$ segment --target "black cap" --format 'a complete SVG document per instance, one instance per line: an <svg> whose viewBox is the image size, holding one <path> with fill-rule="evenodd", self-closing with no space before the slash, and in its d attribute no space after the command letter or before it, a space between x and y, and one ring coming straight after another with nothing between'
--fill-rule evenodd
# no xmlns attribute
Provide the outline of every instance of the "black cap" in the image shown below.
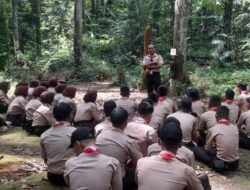
<svg viewBox="0 0 250 190"><path fill-rule="evenodd" d="M85 140L89 139L93 139L94 137L93 133L90 131L92 130L86 127L82 127L77 129L72 133L71 138L71 143L70 147L73 147L73 144L77 141Z"/></svg>

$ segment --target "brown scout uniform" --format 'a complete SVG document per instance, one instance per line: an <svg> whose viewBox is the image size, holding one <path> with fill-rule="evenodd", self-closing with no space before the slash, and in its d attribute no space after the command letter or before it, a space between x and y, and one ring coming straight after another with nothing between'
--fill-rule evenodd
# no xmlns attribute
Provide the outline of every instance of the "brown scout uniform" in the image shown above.
<svg viewBox="0 0 250 190"><path fill-rule="evenodd" d="M10 101L8 97L5 93L4 91L0 90L0 105L7 105L11 102Z"/></svg>
<svg viewBox="0 0 250 190"><path fill-rule="evenodd" d="M235 125L236 125L239 113L239 106L232 101L228 100L224 102L223 101L222 105L228 107L228 108L230 112L229 116L230 120L231 123Z"/></svg>
<svg viewBox="0 0 250 190"><path fill-rule="evenodd" d="M169 114L173 113L174 107L174 103L171 99L163 97L159 97L159 101L158 104L162 106L166 109L166 113Z"/></svg>
<svg viewBox="0 0 250 190"><path fill-rule="evenodd" d="M240 113L244 113L244 112L248 111L249 104L247 103L246 98L250 97L249 96L248 92L246 91L242 91L240 95L236 98L237 104L238 106L239 104L239 109Z"/></svg>
<svg viewBox="0 0 250 190"><path fill-rule="evenodd" d="M55 121L52 114L52 106L48 104L43 104L41 105L40 105L38 109L34 112L33 116L33 120L32 125L33 127L40 126L51 126L53 125Z"/></svg>
<svg viewBox="0 0 250 190"><path fill-rule="evenodd" d="M74 150L69 148L69 147L71 143L71 135L75 129L75 128L71 126L68 122L61 122L61 124L55 127L53 127L44 132L41 136L41 157L45 160L47 160L46 165L47 163L47 171L54 174L63 174L64 172L65 166L65 162L70 158L74 156L75 156Z"/></svg>
<svg viewBox="0 0 250 190"><path fill-rule="evenodd" d="M167 113L166 109L160 104L159 103L154 106L154 111L152 115L151 121L150 121L149 125L155 129L156 130L160 127L162 127L164 123Z"/></svg>
<svg viewBox="0 0 250 190"><path fill-rule="evenodd" d="M87 103L84 102L82 103L81 104L77 106L77 110L74 120L74 122L87 121L91 121L93 119L94 121L98 121L99 119L99 114L96 104L92 103L93 102L89 102Z"/></svg>
<svg viewBox="0 0 250 190"><path fill-rule="evenodd" d="M125 174L125 170L127 163L128 159L130 158L135 165L137 162L142 156L140 149L140 148L135 141L131 139L125 134L124 135L124 131L118 128L113 127L113 128L102 131L102 133L97 136L96 141L96 146L106 155L117 159L120 163L122 171L122 175L124 178Z"/></svg>
<svg viewBox="0 0 250 190"><path fill-rule="evenodd" d="M206 110L206 106L205 103L201 102L203 101L198 100L196 101L192 101L192 111L196 113L197 113L198 116L202 115Z"/></svg>
<svg viewBox="0 0 250 190"><path fill-rule="evenodd" d="M109 129L113 127L111 121L110 122L110 117L106 117L104 121L95 126L95 136L97 136L104 130Z"/></svg>
<svg viewBox="0 0 250 190"><path fill-rule="evenodd" d="M135 114L137 107L137 106L136 102L132 100L127 97L123 97L121 98L116 101L116 105L120 107L122 107L127 111L129 115L128 117L128 121L131 121Z"/></svg>
<svg viewBox="0 0 250 190"><path fill-rule="evenodd" d="M65 169L64 176L66 180L70 186L70 189L80 189L103 190L110 190L108 189L117 190L122 190L122 177L120 165L118 160L114 158L101 154L92 155L92 154L83 153L76 157L70 158L65 164Z"/></svg>
<svg viewBox="0 0 250 190"><path fill-rule="evenodd" d="M238 121L238 124L237 124L239 128L240 133L241 133L247 136L247 138L250 138L250 109L249 111L242 113Z"/></svg>
<svg viewBox="0 0 250 190"><path fill-rule="evenodd" d="M35 111L39 108L40 105L42 105L41 101L39 100L41 99L32 99L26 104L25 108L26 114L26 120L29 121L33 119L33 115Z"/></svg>
<svg viewBox="0 0 250 190"><path fill-rule="evenodd" d="M166 151L162 151L159 155L155 156L147 157L143 158L138 161L136 172L136 178L138 182L138 190L153 190L151 189L164 190L168 189L175 190L180 190L187 189L198 190L202 190L203 188L200 181L197 176L193 168L183 163L176 159L173 153ZM172 155L173 158L169 159L165 159L161 157L161 154L167 154Z"/></svg>
<svg viewBox="0 0 250 190"><path fill-rule="evenodd" d="M22 96L19 96L15 97L13 101L10 104L7 111L7 115L24 115L25 111L25 105L27 104L27 100Z"/></svg>
<svg viewBox="0 0 250 190"><path fill-rule="evenodd" d="M147 154L148 146L154 143L156 143L157 139L157 135L155 130L153 128L146 124L144 119L139 117L135 117L133 121L128 123L126 128L124 129L124 133L130 137L130 138L135 140L140 147L142 152L143 156L146 156Z"/></svg>
<svg viewBox="0 0 250 190"><path fill-rule="evenodd" d="M216 113L216 109L214 108L206 112L201 115L200 118L198 126L198 130L201 131L206 131L212 127L217 124L216 117L215 118Z"/></svg>

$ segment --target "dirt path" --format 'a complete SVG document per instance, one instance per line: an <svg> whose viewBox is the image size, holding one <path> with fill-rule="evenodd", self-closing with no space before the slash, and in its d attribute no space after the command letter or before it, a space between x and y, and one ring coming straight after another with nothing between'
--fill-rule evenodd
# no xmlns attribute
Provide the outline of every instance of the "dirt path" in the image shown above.
<svg viewBox="0 0 250 190"><path fill-rule="evenodd" d="M0 190L12 189L31 190L36 189L43 190L55 190L63 189L52 185L46 181L45 172L40 173L37 171L25 171L23 167L28 163L33 162L42 165L42 161L40 157L39 138L34 136L30 136L20 128L12 128L5 132L0 133ZM240 168L235 172L229 172L222 175L212 171L201 163L197 163L197 167L198 171L206 172L208 174L213 190L250 190L250 151L246 150L240 149ZM98 98L97 102L100 109L105 101L111 99L115 100L119 98L119 87L113 87L110 83L106 82L107 83L89 83L85 85L79 84L74 85L80 90L77 92L76 101L81 103L84 92L88 89L98 89ZM131 98L139 102L142 98L146 97L146 92L142 93L132 89Z"/></svg>

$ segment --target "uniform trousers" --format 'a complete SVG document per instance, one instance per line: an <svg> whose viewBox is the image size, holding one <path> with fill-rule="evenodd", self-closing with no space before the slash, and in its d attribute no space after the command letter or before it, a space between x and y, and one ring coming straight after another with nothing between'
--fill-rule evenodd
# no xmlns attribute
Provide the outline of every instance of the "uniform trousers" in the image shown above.
<svg viewBox="0 0 250 190"><path fill-rule="evenodd" d="M23 115L19 114L20 115L7 115L6 117L6 121L10 121L12 126L17 126L21 127L23 123L24 119Z"/></svg>
<svg viewBox="0 0 250 190"><path fill-rule="evenodd" d="M150 73L146 75L147 85L147 90L148 94L152 93L155 89L156 94L158 90L158 89L161 84L161 77L160 72L153 72L151 75Z"/></svg>
<svg viewBox="0 0 250 190"><path fill-rule="evenodd" d="M47 173L47 177L50 182L56 185L61 186L67 186L63 176L63 174L55 174L48 172Z"/></svg>
<svg viewBox="0 0 250 190"><path fill-rule="evenodd" d="M250 150L250 138L248 138L246 134L240 133L239 138L239 146L242 148Z"/></svg>

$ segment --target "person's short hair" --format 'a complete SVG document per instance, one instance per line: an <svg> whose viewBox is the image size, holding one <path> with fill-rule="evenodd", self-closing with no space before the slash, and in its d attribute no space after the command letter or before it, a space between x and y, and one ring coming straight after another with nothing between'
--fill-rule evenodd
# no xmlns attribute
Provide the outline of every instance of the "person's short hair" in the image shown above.
<svg viewBox="0 0 250 190"><path fill-rule="evenodd" d="M182 111L186 113L191 113L192 111L192 100L191 102L190 98L184 96L177 104L178 108Z"/></svg>
<svg viewBox="0 0 250 190"><path fill-rule="evenodd" d="M2 81L4 82L0 82L0 90L1 90L6 93L7 93L10 87L10 83L6 81Z"/></svg>
<svg viewBox="0 0 250 190"><path fill-rule="evenodd" d="M28 86L16 86L16 88L14 94L16 96L20 96L27 97L28 93Z"/></svg>
<svg viewBox="0 0 250 190"><path fill-rule="evenodd" d="M32 80L29 85L29 87L34 88L39 86L39 80Z"/></svg>
<svg viewBox="0 0 250 190"><path fill-rule="evenodd" d="M226 99L231 100L233 100L235 95L235 93L232 89L228 88L225 92L225 95Z"/></svg>
<svg viewBox="0 0 250 190"><path fill-rule="evenodd" d="M221 100L219 96L213 95L214 96L210 96L209 101L210 108L211 107L219 107L221 104Z"/></svg>
<svg viewBox="0 0 250 190"><path fill-rule="evenodd" d="M71 86L67 86L63 91L62 94L67 97L71 98L71 99L75 97L77 89L75 87Z"/></svg>
<svg viewBox="0 0 250 190"><path fill-rule="evenodd" d="M162 85L158 88L158 95L163 97L167 96L167 90L166 86Z"/></svg>
<svg viewBox="0 0 250 190"><path fill-rule="evenodd" d="M142 115L142 116L146 116L153 113L154 109L154 107L149 103L145 101L143 102L141 102L138 106L138 113Z"/></svg>
<svg viewBox="0 0 250 190"><path fill-rule="evenodd" d="M115 101L111 100L107 101L104 103L103 109L104 107L104 112L107 117L109 117L114 108L116 108L116 104Z"/></svg>
<svg viewBox="0 0 250 190"><path fill-rule="evenodd" d="M187 95L190 99L195 101L200 99L200 97L199 90L196 88L192 88L187 91Z"/></svg>
<svg viewBox="0 0 250 190"><path fill-rule="evenodd" d="M153 92L149 94L148 97L150 99L155 103L159 102L158 101L158 95L155 93Z"/></svg>
<svg viewBox="0 0 250 190"><path fill-rule="evenodd" d="M47 80L44 80L40 81L40 86L43 86L48 89L49 87L49 82Z"/></svg>
<svg viewBox="0 0 250 190"><path fill-rule="evenodd" d="M237 86L240 90L245 91L247 90L247 84L242 82L240 82L240 84L239 82Z"/></svg>
<svg viewBox="0 0 250 190"><path fill-rule="evenodd" d="M229 118L229 114L230 112L228 107L226 106L219 106L217 109L216 113L216 117L219 119L228 119Z"/></svg>
<svg viewBox="0 0 250 190"><path fill-rule="evenodd" d="M123 124L127 121L128 117L128 113L124 108L120 107L115 107L117 108L114 108L110 115L110 119L114 127L119 128L121 128Z"/></svg>
<svg viewBox="0 0 250 190"><path fill-rule="evenodd" d="M179 145L182 141L183 136L182 131L180 125L180 123L176 118L170 117L169 118L168 117L164 123L163 127L159 128L157 132L158 134L158 136L161 140L163 144L167 147L173 147Z"/></svg>
<svg viewBox="0 0 250 190"><path fill-rule="evenodd" d="M84 96L83 100L84 100L85 103L92 102L93 104L96 100L97 96L97 91L95 90L88 90Z"/></svg>
<svg viewBox="0 0 250 190"><path fill-rule="evenodd" d="M32 96L35 98L41 97L40 96L43 92L47 90L44 86L37 86L39 87L35 87L32 93Z"/></svg>
<svg viewBox="0 0 250 190"><path fill-rule="evenodd" d="M63 91L67 86L66 84L59 84L59 85L55 87L55 92L58 93L62 93Z"/></svg>
<svg viewBox="0 0 250 190"><path fill-rule="evenodd" d="M54 100L55 93L47 91L43 92L42 92L40 96L40 98L42 103L52 104Z"/></svg>
<svg viewBox="0 0 250 190"><path fill-rule="evenodd" d="M142 102L147 102L153 106L154 102L149 98L145 98L140 101Z"/></svg>
<svg viewBox="0 0 250 190"><path fill-rule="evenodd" d="M130 92L130 88L126 85L124 85L120 88L120 92L121 96L129 96Z"/></svg>
<svg viewBox="0 0 250 190"><path fill-rule="evenodd" d="M29 83L25 81L22 81L18 83L17 82L16 87L19 86L29 86Z"/></svg>
<svg viewBox="0 0 250 190"><path fill-rule="evenodd" d="M49 82L49 87L56 87L58 84L58 78L54 77L52 78L50 78L48 82Z"/></svg>
<svg viewBox="0 0 250 190"><path fill-rule="evenodd" d="M70 147L72 148L75 142L78 141L93 139L94 139L94 136L90 128L86 127L82 127L78 128L72 133L71 138L71 143Z"/></svg>
<svg viewBox="0 0 250 190"><path fill-rule="evenodd" d="M59 102L61 103L56 104L53 109L53 114L54 118L58 121L63 121L67 119L72 111L72 110L71 106L67 103L63 102Z"/></svg>

